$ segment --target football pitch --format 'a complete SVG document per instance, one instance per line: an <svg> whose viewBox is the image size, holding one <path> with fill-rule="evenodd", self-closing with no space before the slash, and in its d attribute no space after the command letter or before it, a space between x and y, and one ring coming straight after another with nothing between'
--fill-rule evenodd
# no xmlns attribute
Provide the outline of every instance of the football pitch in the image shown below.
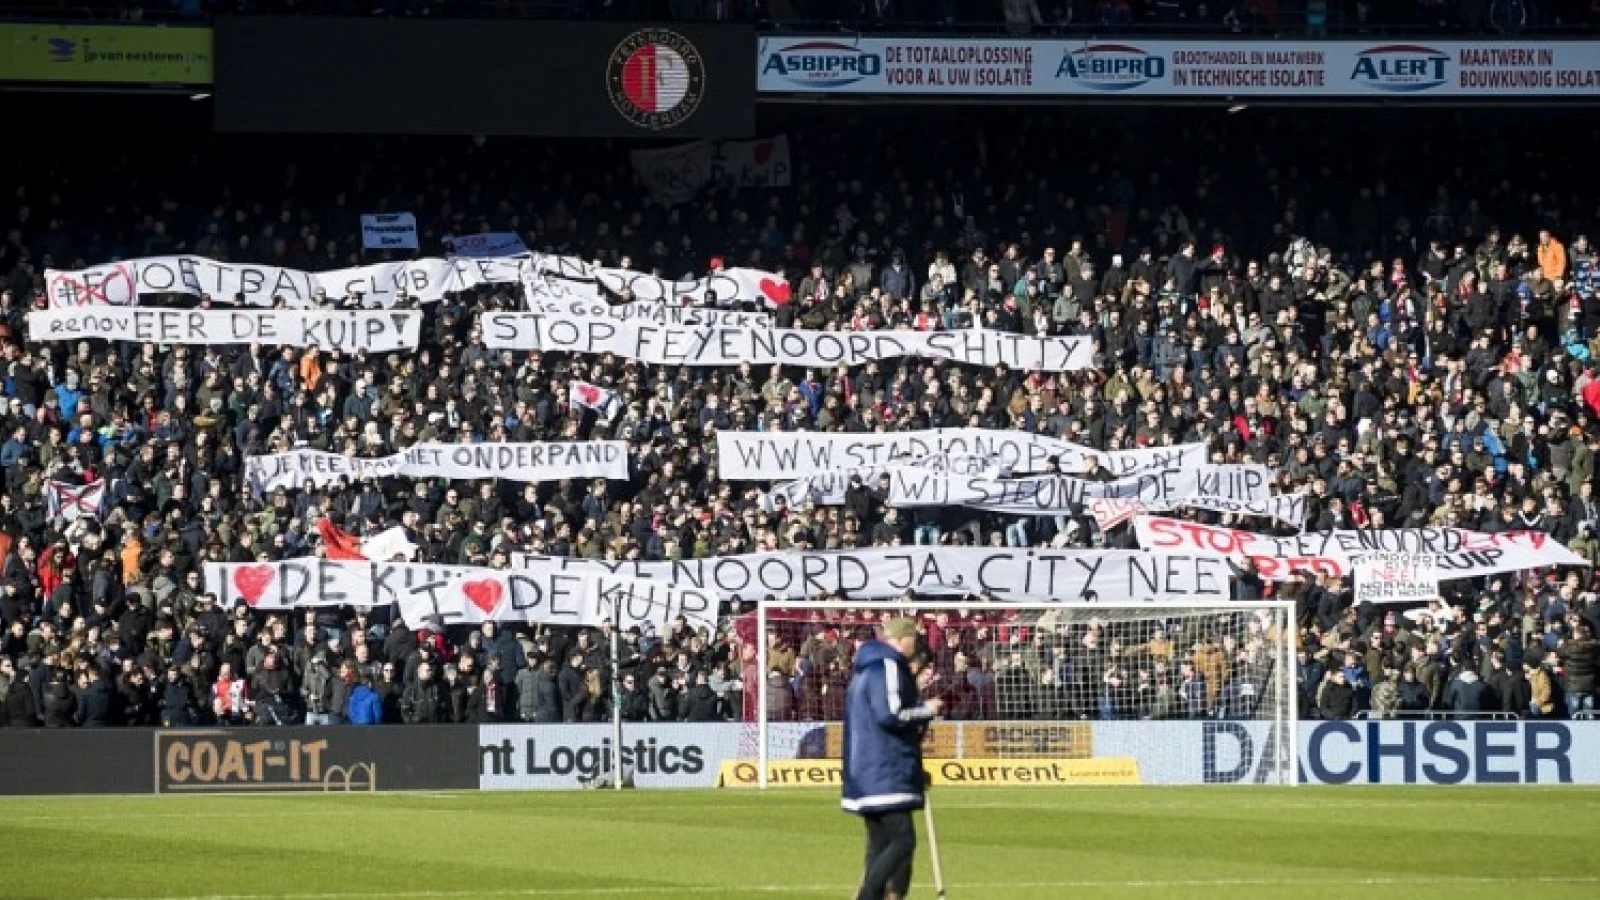
<svg viewBox="0 0 1600 900"><path fill-rule="evenodd" d="M710 900L753 897L850 898L858 875L864 840L857 820L839 812L833 791L794 790L777 792L682 791L366 794L7 798L0 898L302 898L644 898ZM935 794L938 835L950 900L969 898L1439 898L1536 896L1542 899L1600 897L1599 788L1054 788L944 788ZM920 814L914 897L934 897Z"/></svg>

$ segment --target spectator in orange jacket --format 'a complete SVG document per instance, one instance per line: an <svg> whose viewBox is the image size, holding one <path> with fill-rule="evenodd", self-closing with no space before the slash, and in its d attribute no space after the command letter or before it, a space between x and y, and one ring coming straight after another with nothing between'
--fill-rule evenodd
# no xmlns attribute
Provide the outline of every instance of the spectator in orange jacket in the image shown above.
<svg viewBox="0 0 1600 900"><path fill-rule="evenodd" d="M1566 273L1567 259L1565 248L1547 228L1540 232L1537 254L1540 267L1544 276L1551 280L1563 279Z"/></svg>

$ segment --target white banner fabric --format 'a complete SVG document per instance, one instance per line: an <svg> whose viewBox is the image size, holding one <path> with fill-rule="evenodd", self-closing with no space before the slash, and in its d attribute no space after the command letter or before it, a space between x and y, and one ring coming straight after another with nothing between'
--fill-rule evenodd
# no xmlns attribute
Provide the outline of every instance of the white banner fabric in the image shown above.
<svg viewBox="0 0 1600 900"><path fill-rule="evenodd" d="M629 155L638 180L656 199L669 204L681 203L692 199L703 190L785 187L790 185L793 170L787 136L751 141L702 141L668 148L635 150Z"/></svg>
<svg viewBox="0 0 1600 900"><path fill-rule="evenodd" d="M978 96L1014 99L1021 96L1178 97L1203 98L1266 97L1301 100L1307 97L1418 98L1579 97L1600 95L1600 46L1588 41L1517 40L1397 42L1393 40L1273 41L1192 38L1183 40L1007 38L846 37L835 34L764 37L758 47L758 90L763 93L860 94L943 97Z"/></svg>
<svg viewBox="0 0 1600 900"><path fill-rule="evenodd" d="M310 480L318 488L344 479L353 482L366 478L404 477L466 479L496 478L519 482L535 482L601 478L625 481L628 477L628 445L622 441L589 441L581 442L485 443L467 444L422 443L390 456L366 458L306 449L246 458L246 480L256 491L267 492L280 488L294 490Z"/></svg>
<svg viewBox="0 0 1600 900"><path fill-rule="evenodd" d="M1438 596L1438 584L1439 580L1437 560L1432 553L1374 553L1362 557L1354 567L1354 602L1388 603L1401 602L1410 603L1425 602Z"/></svg>
<svg viewBox="0 0 1600 900"><path fill-rule="evenodd" d="M860 600L897 598L909 590L922 594L956 595L984 591L1002 601L1075 602L1095 597L1125 601L1229 600L1232 569L1227 560L1213 554L1154 554L1141 551L1056 551L1001 548L897 547L823 552L790 551L675 561L609 563L578 558L513 554L514 567L544 580L558 573L585 575L612 572L619 575L709 591L724 601L758 601L770 595L780 598L808 598L829 590Z"/></svg>
<svg viewBox="0 0 1600 900"><path fill-rule="evenodd" d="M1153 552L1211 554L1254 561L1263 578L1286 581L1302 570L1344 576L1366 555L1378 553L1433 553L1440 579L1467 578L1551 566L1588 566L1586 561L1542 532L1481 533L1449 528L1422 528L1312 532L1284 537L1275 537L1227 528L1165 518L1140 516L1134 520L1139 545Z"/></svg>
<svg viewBox="0 0 1600 900"><path fill-rule="evenodd" d="M550 298L543 294L545 281L533 280L528 293L529 311L554 319L579 319L586 318L620 321L643 321L655 324L685 327L707 326L711 327L767 329L772 328L772 316L768 313L751 312L679 305L662 301L635 301L623 303L609 303L602 299L585 300L574 297Z"/></svg>
<svg viewBox="0 0 1600 900"><path fill-rule="evenodd" d="M631 321L620 322L533 313L485 313L482 319L484 344L491 349L607 354L659 365L724 366L780 364L824 368L861 365L873 361L902 357L940 359L988 368L1003 364L1015 369L1056 372L1081 370L1093 366L1093 344L1084 337L1037 337L983 329L939 332L836 332L789 329L682 328Z"/></svg>
<svg viewBox="0 0 1600 900"><path fill-rule="evenodd" d="M1171 466L1112 481L1099 482L1066 475L1003 479L986 476L959 476L907 467L892 469L888 505L906 507L940 505L958 505L990 512L1023 515L1071 515L1092 499L1138 500L1147 506L1168 505L1184 497L1213 496L1241 502L1250 501L1263 503L1270 499L1271 471L1262 466L1244 465Z"/></svg>
<svg viewBox="0 0 1600 900"><path fill-rule="evenodd" d="M577 573L500 570L483 567L344 561L306 557L270 563L206 563L204 574L207 591L215 593L225 610L242 603L258 611L345 605L380 607L395 602L401 618L412 626L431 621L444 625L504 621L557 625L597 625L608 618L624 629L637 625L663 629L681 614L693 628L716 628L718 600L707 591L658 581L642 582L601 571Z"/></svg>
<svg viewBox="0 0 1600 900"><path fill-rule="evenodd" d="M718 471L724 480L761 480L793 478L825 470L883 467L932 455L997 457L1003 469L1018 473L1040 473L1054 460L1063 472L1084 471L1091 456L1114 475L1121 477L1154 470L1200 465L1207 461L1204 443L1121 451L1102 451L1050 437L1023 432L992 429L960 428L888 433L744 432L727 431L717 433Z"/></svg>
<svg viewBox="0 0 1600 900"><path fill-rule="evenodd" d="M344 352L386 352L416 348L420 339L421 311L370 310L226 309L194 310L103 306L34 310L27 314L30 341L72 341L86 339L184 345L259 345L305 347Z"/></svg>
<svg viewBox="0 0 1600 900"><path fill-rule="evenodd" d="M173 294L210 297L218 303L231 304L272 307L280 297L291 308L311 305L320 290L330 301L361 294L364 306L384 308L394 305L402 294L427 302L482 285L520 283L523 258L427 258L316 272L261 265L221 262L197 256L165 256L133 259L72 271L46 270L46 290L51 308L89 306L135 306L140 295Z"/></svg>
<svg viewBox="0 0 1600 900"><path fill-rule="evenodd" d="M997 477L1003 473L999 457L955 456L937 454L887 465L830 470L792 481L775 484L764 496L763 504L770 513L775 510L775 501L781 497L789 508L795 508L811 502L819 506L836 506L844 504L852 479L859 477L865 487L876 488L880 478L891 473L902 465L924 470L959 475Z"/></svg>
<svg viewBox="0 0 1600 900"><path fill-rule="evenodd" d="M414 214L407 212L395 213L364 214L360 217L364 249L375 250L415 249L419 247L417 223Z"/></svg>
<svg viewBox="0 0 1600 900"><path fill-rule="evenodd" d="M452 255L461 257L478 258L513 256L529 252L523 239L517 232L484 232L455 236L447 236L441 239Z"/></svg>
<svg viewBox="0 0 1600 900"><path fill-rule="evenodd" d="M1291 493L1270 496L1263 501L1242 501L1230 498L1206 495L1181 498L1170 504L1167 508L1188 508L1228 514L1270 518L1297 529L1304 527L1307 511L1307 496L1303 493ZM1161 511L1159 507L1152 507Z"/></svg>

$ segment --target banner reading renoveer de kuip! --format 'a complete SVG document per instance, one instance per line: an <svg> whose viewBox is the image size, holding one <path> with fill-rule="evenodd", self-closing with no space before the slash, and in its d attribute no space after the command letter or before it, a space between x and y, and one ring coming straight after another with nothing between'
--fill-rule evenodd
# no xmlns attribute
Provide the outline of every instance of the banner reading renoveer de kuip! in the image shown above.
<svg viewBox="0 0 1600 900"><path fill-rule="evenodd" d="M1213 97L1367 97L1371 98L1576 97L1600 95L1600 44L1587 41L1297 41L977 38L852 37L834 34L763 37L758 50L758 91L765 93L803 93L996 96L1031 95Z"/></svg>
<svg viewBox="0 0 1600 900"><path fill-rule="evenodd" d="M1058 372L1084 369L1093 366L1093 344L1089 338L1034 336L982 329L936 332L838 332L777 329L660 326L635 320L619 321L528 313L486 313L482 318L483 343L491 349L608 354L660 365L717 366L776 363L824 368L851 366L898 357L923 357L988 367L1002 364L1016 369Z"/></svg>
<svg viewBox="0 0 1600 900"><path fill-rule="evenodd" d="M454 444L422 443L390 456L366 458L306 449L246 458L246 481L257 491L299 488L310 480L317 488L342 480L353 482L366 478L402 477L467 479L497 478L520 482L534 482L601 478L620 481L628 478L628 449L625 441L607 441Z"/></svg>
<svg viewBox="0 0 1600 900"><path fill-rule="evenodd" d="M1551 566L1587 566L1588 562L1542 532L1481 533L1449 528L1419 528L1317 532L1278 537L1171 519L1140 516L1134 520L1139 545L1157 553L1215 554L1255 562L1263 578L1286 581L1303 570L1345 576L1366 556L1379 553L1430 553L1440 579L1467 578Z"/></svg>
<svg viewBox="0 0 1600 900"><path fill-rule="evenodd" d="M415 311L365 310L265 310L233 309L190 310L98 306L36 310L27 314L30 341L72 341L86 339L184 345L264 345L306 347L347 352L384 352L416 348L420 339L421 312Z"/></svg>
<svg viewBox="0 0 1600 900"><path fill-rule="evenodd" d="M753 480L787 479L832 470L889 466L937 455L956 457L996 457L1001 469L1019 473L1045 472L1053 462L1064 472L1084 472L1092 458L1116 477L1148 471L1202 465L1206 460L1205 445L1199 443L1115 451L1103 451L1051 437L1024 432L993 429L959 428L883 433L754 432L719 431L717 435L718 473L725 480Z"/></svg>
<svg viewBox="0 0 1600 900"><path fill-rule="evenodd" d="M622 628L649 625L661 630L681 615L692 629L716 629L719 601L711 592L699 588L635 579L601 570L582 572L536 572L469 566L441 566L399 563L336 561L307 557L268 563L206 563L204 574L207 591L216 594L224 609L243 604L253 609L269 611L308 607L350 605L373 608L396 604L401 619L409 624L476 624L491 620L560 625L597 625L609 619Z"/></svg>

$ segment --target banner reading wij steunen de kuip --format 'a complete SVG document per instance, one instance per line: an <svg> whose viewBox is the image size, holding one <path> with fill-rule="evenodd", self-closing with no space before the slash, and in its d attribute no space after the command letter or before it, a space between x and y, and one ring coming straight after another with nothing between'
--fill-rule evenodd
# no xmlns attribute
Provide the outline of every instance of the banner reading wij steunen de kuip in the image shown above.
<svg viewBox="0 0 1600 900"><path fill-rule="evenodd" d="M1584 41L1497 40L1493 41L1301 41L996 38L862 37L835 34L764 37L758 49L758 91L770 94L866 94L916 96L1031 96L1223 98L1281 96L1298 100L1359 97L1389 100L1499 98L1538 99L1600 96L1600 44Z"/></svg>

